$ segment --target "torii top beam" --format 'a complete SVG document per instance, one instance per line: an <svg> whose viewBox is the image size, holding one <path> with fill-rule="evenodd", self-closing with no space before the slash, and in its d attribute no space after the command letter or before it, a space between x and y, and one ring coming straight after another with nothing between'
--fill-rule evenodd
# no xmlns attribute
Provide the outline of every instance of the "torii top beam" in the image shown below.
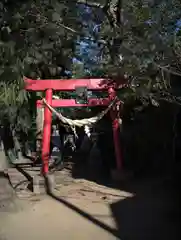
<svg viewBox="0 0 181 240"><path fill-rule="evenodd" d="M126 85L122 82L124 82L124 79L119 85L114 82L110 79L55 79L39 80L35 80L24 77L25 89L28 91L44 91L48 89L51 89L61 91L72 91L76 89L74 88L81 87L87 87L87 89L91 90L95 90L99 91L104 90L108 90L108 88L112 87L116 89L119 89L124 87Z"/></svg>

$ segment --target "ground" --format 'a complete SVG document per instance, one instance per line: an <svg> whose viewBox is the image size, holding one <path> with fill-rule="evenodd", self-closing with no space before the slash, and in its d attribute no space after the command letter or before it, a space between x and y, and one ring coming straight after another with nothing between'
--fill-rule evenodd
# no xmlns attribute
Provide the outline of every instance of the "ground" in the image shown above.
<svg viewBox="0 0 181 240"><path fill-rule="evenodd" d="M86 180L68 180L57 186L49 196L45 195L34 195L28 192L23 187L16 192L12 188L7 179L1 177L0 182L0 240L30 240L51 239L55 240L64 239L84 239L91 240L95 238L109 240L119 239L124 240L175 240L180 239L179 234L179 222L175 198L172 182L169 175L165 175L161 177L152 177L119 185L117 188L102 186Z"/></svg>

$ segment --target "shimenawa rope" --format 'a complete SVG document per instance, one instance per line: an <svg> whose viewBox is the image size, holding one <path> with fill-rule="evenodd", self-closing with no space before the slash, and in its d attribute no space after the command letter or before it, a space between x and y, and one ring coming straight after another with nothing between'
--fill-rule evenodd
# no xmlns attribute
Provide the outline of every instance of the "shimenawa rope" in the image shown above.
<svg viewBox="0 0 181 240"><path fill-rule="evenodd" d="M89 125L95 124L95 123L103 118L105 114L107 114L110 109L111 109L118 99L117 96L109 105L106 109L97 115L97 116L89 118L78 120L73 120L69 118L65 117L60 113L58 112L52 107L48 104L44 98L42 99L44 104L48 107L51 112L55 114L60 121L64 124L66 124L70 126L71 127L76 127L74 126L81 127L82 127L86 125L91 126Z"/></svg>

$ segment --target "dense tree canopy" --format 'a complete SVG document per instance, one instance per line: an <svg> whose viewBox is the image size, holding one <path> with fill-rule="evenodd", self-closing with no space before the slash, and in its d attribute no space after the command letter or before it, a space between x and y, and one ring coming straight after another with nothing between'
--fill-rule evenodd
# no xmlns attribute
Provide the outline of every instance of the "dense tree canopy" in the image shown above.
<svg viewBox="0 0 181 240"><path fill-rule="evenodd" d="M22 90L23 88L22 76L25 75L34 78L62 77L66 77L66 70L70 70L74 47L75 32L67 31L63 24L68 24L71 20L73 27L75 23L77 30L78 28L78 22L70 19L76 19L77 15L76 9L73 2L70 9L69 3L65 4L58 1L39 1L7 1L1 2L1 14L0 23L1 31L0 35L1 67L0 75L1 89L1 96L0 100L1 106L7 110L6 112L2 111L3 114L6 113L11 116L16 116L19 108L22 109L25 103L27 110L27 94Z"/></svg>
<svg viewBox="0 0 181 240"><path fill-rule="evenodd" d="M130 89L135 93L138 89L140 94L145 95L149 94L154 90L168 90L170 86L170 78L171 74L180 76L180 53L181 43L180 32L181 6L180 1L176 0L149 1L141 0L100 0L96 1L78 0L50 1L44 0L32 1L34 0L22 1L3 0L0 5L1 10L0 21L0 49L1 55L0 62L1 66L0 73L0 81L1 85L0 98L1 109L7 110L16 116L19 108L27 105L26 100L29 96L23 91L22 78L23 75L29 76L33 78L64 78L77 75L98 76L122 76L127 77L130 84ZM73 63L72 58L78 58L81 62L81 67ZM74 72L79 68L79 74Z"/></svg>
<svg viewBox="0 0 181 240"><path fill-rule="evenodd" d="M144 97L156 96L158 98L163 97L167 99L173 82L170 78L176 77L180 77L180 20L181 6L179 1L133 1L113 0L111 1L99 1L100 5L93 2L85 1L87 2L84 13L89 20L83 30L87 33L84 43L89 44L84 51L79 51L86 61L85 68L88 65L94 75L95 72L105 76L123 76L127 77L133 94L140 95ZM177 92L178 94L178 85Z"/></svg>

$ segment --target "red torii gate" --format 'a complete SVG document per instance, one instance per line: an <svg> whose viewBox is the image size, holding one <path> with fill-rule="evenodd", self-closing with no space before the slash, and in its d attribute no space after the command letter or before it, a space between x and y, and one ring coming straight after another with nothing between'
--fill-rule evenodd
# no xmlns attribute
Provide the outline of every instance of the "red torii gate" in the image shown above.
<svg viewBox="0 0 181 240"><path fill-rule="evenodd" d="M58 79L46 80L35 80L24 77L25 89L28 91L46 91L45 97L46 101L50 106L55 107L82 107L86 106L90 107L97 106L108 106L110 102L116 97L116 90L121 88L125 85L123 84L118 85L114 82L108 84L108 79L62 79L56 80ZM52 99L53 95L53 90L64 91L74 91L75 89L81 87L85 87L89 90L100 91L108 91L109 97L100 99L88 99L88 104L82 104L76 103L75 99L57 99L59 100ZM51 134L52 114L50 110L45 105L44 116L43 134L42 145L42 171L44 175L48 174L49 163L50 143ZM122 170L122 162L121 149L119 137L119 110L116 106L110 110L111 120L112 118L113 134L115 152L117 164L117 170ZM41 108L43 104L42 100L37 100L37 107ZM116 104L120 104L119 100Z"/></svg>

